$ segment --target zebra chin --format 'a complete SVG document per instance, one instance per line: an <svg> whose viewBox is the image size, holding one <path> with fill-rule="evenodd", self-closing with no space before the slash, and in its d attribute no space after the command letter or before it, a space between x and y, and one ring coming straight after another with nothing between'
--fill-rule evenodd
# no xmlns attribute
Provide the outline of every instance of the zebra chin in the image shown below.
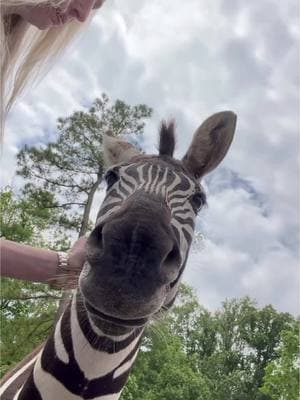
<svg viewBox="0 0 300 400"><path fill-rule="evenodd" d="M86 309L91 316L93 316L93 319L99 319L113 324L117 326L120 326L129 328L136 327L141 327L145 325L148 321L149 317L140 318L134 319L123 319L110 316L100 311L92 305L87 301L85 299L85 305Z"/></svg>
<svg viewBox="0 0 300 400"><path fill-rule="evenodd" d="M112 333L118 332L118 334L126 333L135 328L141 328L145 326L149 320L163 308L169 289L165 286L152 297L152 301L146 298L141 297L138 302L130 296L122 296L116 291L114 294L110 291L105 292L105 289L99 287L100 285L95 284L95 280L93 275L93 271L90 264L86 262L79 278L79 290L81 299L85 309L91 319L98 328L105 332Z"/></svg>

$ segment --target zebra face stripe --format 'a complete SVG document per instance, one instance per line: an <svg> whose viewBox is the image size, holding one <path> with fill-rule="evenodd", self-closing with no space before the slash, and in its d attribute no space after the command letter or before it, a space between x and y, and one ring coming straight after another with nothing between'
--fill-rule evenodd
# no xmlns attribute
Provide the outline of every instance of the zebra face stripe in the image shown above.
<svg viewBox="0 0 300 400"><path fill-rule="evenodd" d="M119 321L125 319L125 327L127 320L142 320L159 311L161 307L171 303L177 292L177 288L185 265L192 240L199 201L199 196L205 200L205 196L201 187L197 181L188 176L184 169L162 160L158 157L149 157L145 156L143 160L114 167L107 172L106 177L108 186L106 196L98 215L96 227L92 233L89 242L88 261L91 266L89 274L81 274L80 287L86 301L101 315L107 315L108 322L112 318ZM118 296L114 296L117 290Z"/></svg>
<svg viewBox="0 0 300 400"><path fill-rule="evenodd" d="M107 177L108 188L106 199L99 213L98 224L90 236L87 261L79 280L79 288L73 296L72 305L67 306L59 323L40 354L36 356L38 350L34 352L37 362L27 381L20 390L21 381L29 371L35 358L25 365L12 377L7 380L0 392L10 398L51 399L95 399L117 400L126 381L140 343L139 338L149 317L162 307L168 308L173 304L192 238L196 213L205 202L205 195L196 181L214 169L224 158L232 142L237 118L234 113L226 111L212 115L198 128L184 157L180 162L172 158L175 146L174 121L162 123L160 133L159 156L141 156L136 148L122 140L107 135L103 137L104 159L111 165L123 163L108 172ZM94 316L101 320L101 325L96 324Z"/></svg>
<svg viewBox="0 0 300 400"><path fill-rule="evenodd" d="M117 167L113 169L117 174L119 178L108 191L97 218L97 224L102 223L110 215L121 207L124 201L138 191L142 191L146 193L155 195L159 199L163 198L172 214L171 225L180 239L179 241L182 264L186 261L189 247L191 243L194 227L194 223L197 213L194 209L190 201L193 194L199 192L203 193L201 186L182 172L176 171L171 167L164 167L147 162L149 163L139 163Z"/></svg>

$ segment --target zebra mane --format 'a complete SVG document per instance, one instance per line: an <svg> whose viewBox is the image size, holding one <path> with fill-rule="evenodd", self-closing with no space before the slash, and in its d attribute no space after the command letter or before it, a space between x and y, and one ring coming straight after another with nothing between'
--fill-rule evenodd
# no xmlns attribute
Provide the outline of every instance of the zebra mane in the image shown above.
<svg viewBox="0 0 300 400"><path fill-rule="evenodd" d="M174 152L175 146L175 121L171 120L168 122L164 120L163 120L161 124L159 135L159 155L164 155L172 157Z"/></svg>

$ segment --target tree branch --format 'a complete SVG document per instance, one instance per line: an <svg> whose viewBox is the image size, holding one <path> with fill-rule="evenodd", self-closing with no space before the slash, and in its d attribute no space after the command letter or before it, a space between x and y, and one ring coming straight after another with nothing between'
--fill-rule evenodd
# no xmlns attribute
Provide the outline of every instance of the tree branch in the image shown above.
<svg viewBox="0 0 300 400"><path fill-rule="evenodd" d="M87 193L87 189L82 187L77 184L67 184L59 183L58 181L54 181L48 178L44 177L41 176L34 173L32 173L33 176L37 178L45 181L53 185L54 185L71 188L77 187L77 188L86 193Z"/></svg>
<svg viewBox="0 0 300 400"><path fill-rule="evenodd" d="M57 296L48 294L44 295L30 296L10 297L12 298L5 298L6 301L12 301L19 300L23 301L27 300L44 299L50 298L58 300L62 299L61 298L61 296Z"/></svg>
<svg viewBox="0 0 300 400"><path fill-rule="evenodd" d="M70 202L68 203L60 204L60 205L44 206L41 208L45 209L62 208L66 206L73 205L85 206L86 204L86 203Z"/></svg>
<svg viewBox="0 0 300 400"><path fill-rule="evenodd" d="M25 343L28 339L29 340L32 335L37 333L37 331L39 328L41 326L46 323L52 322L50 323L52 324L48 326L46 330L42 331L44 332L49 330L53 324L53 318L47 319L43 321L39 321L39 323L35 326L33 330L31 330L23 342L21 342L21 345Z"/></svg>

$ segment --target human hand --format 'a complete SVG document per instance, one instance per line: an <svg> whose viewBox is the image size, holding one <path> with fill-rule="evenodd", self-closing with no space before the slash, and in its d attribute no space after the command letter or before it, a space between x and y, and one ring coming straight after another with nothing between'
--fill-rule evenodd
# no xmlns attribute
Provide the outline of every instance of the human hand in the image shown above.
<svg viewBox="0 0 300 400"><path fill-rule="evenodd" d="M62 288L67 289L71 289L76 288L78 283L78 279L84 264L86 257L86 247L87 237L80 237L74 244L67 254L59 252L57 253L58 259L58 263L57 272L55 276L52 280L51 285L55 288L61 289Z"/></svg>
<svg viewBox="0 0 300 400"><path fill-rule="evenodd" d="M83 236L76 241L68 253L68 266L70 271L72 275L74 274L77 276L79 276L86 258L86 247L87 237Z"/></svg>

